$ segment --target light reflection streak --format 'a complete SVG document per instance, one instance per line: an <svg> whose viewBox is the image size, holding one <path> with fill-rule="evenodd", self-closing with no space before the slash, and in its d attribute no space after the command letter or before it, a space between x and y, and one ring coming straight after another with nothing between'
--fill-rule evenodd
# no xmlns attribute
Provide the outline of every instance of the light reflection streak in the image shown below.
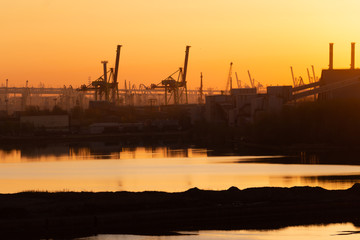
<svg viewBox="0 0 360 240"><path fill-rule="evenodd" d="M47 149L44 154L39 150L21 152L20 150L6 151L0 151L0 188L2 193L7 193L32 190L51 191L142 191L149 190L175 192L184 191L193 187L212 190L222 190L235 186L241 189L252 187L265 187L320 186L327 189L343 189L351 187L355 182L360 182L360 166L356 165L304 164L295 164L275 163L267 162L263 159L279 159L283 156L207 156L207 149L172 149L161 147L120 148L119 152L115 152L118 146L105 146L105 150L98 144L96 150L84 147L72 148L66 151L63 147ZM53 153L54 149L60 149L61 154L57 152Z"/></svg>

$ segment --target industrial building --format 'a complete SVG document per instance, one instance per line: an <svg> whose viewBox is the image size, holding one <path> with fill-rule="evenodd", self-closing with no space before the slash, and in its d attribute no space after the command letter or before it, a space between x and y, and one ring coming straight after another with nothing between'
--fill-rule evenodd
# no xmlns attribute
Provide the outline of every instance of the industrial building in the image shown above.
<svg viewBox="0 0 360 240"><path fill-rule="evenodd" d="M329 44L329 68L322 70L321 78L317 81L306 84L302 83L296 86L268 86L265 93L257 93L257 88L248 88L232 89L228 95L220 95L206 96L205 116L207 121L215 123L225 123L231 126L240 126L245 122L252 122L262 115L262 113L275 112L281 111L285 105L296 104L299 100L306 99L313 101L323 101L337 99L356 99L360 100L360 69L355 69L355 43L351 43L351 63L349 69L333 69L333 43Z"/></svg>
<svg viewBox="0 0 360 240"><path fill-rule="evenodd" d="M147 86L143 84L136 86L129 81L125 80L123 89L119 87L118 78L121 45L117 45L115 63L115 67L108 69L108 61L101 61L103 73L100 77L88 84L83 84L78 89L71 86L60 88L45 88L44 86L34 87L29 87L28 80L25 87L9 87L9 82L6 78L6 83L0 87L0 110L9 114L20 111L24 111L30 106L36 106L42 110L50 110L56 106L68 111L75 107L85 109L91 106L109 106L103 102L110 103L115 106L155 106L170 105L193 104L203 103L205 95L219 94L222 90L203 89L202 84L202 75L199 90L191 90L187 89L187 79L186 79L190 45L186 47L184 65L164 79L158 83Z"/></svg>
<svg viewBox="0 0 360 240"><path fill-rule="evenodd" d="M283 106L291 100L292 86L269 86L267 89L267 93L257 93L257 88L249 88L233 89L229 95L215 95L206 97L206 105L205 109L206 119L209 122L226 122L230 126L240 126L245 122L252 122L257 117L261 116L262 113L271 111L272 112L281 111Z"/></svg>
<svg viewBox="0 0 360 240"><path fill-rule="evenodd" d="M264 114L280 112L285 105L292 105L304 100L319 101L324 101L332 99L360 99L360 69L355 69L355 43L351 43L351 63L349 69L333 69L333 43L329 44L329 68L322 70L320 79L316 82L315 73L312 81L305 85L302 79L296 82L293 76L294 86L287 85L283 86L267 86L265 91L260 91L259 86L255 86L254 81L249 74L251 87L242 88L238 80L238 88L232 88L232 62L230 68L227 86L225 90L204 90L202 84L202 72L200 76L200 86L198 90L188 90L186 76L190 46L186 46L184 66L179 69L157 84L152 84L148 87L141 83L138 88L128 82L123 90L119 88L117 80L121 45L117 45L115 68L107 69L107 61L102 61L103 69L103 75L88 85L82 85L78 90L71 87L55 88L46 88L42 87L36 88L26 86L21 88L8 87L8 79L6 85L0 88L0 110L3 115L9 115L15 112L25 111L29 106L36 106L41 110L51 109L56 106L69 112L76 107L83 109L87 108L108 110L113 112L118 111L124 111L130 106L137 109L133 112L147 112L163 114L171 108L174 110L179 109L187 113L191 123L199 122L204 119L208 122L223 124L230 126L241 126L245 123L252 123ZM91 132L102 132L106 129L116 129L120 132L123 127L117 121L110 123L105 121L104 123L99 122L92 125ZM32 120L27 116L27 122L31 120L35 127L42 121L38 116ZM169 124L164 117L159 117L161 124ZM136 116L147 116L141 113ZM26 120L23 116L22 122Z"/></svg>

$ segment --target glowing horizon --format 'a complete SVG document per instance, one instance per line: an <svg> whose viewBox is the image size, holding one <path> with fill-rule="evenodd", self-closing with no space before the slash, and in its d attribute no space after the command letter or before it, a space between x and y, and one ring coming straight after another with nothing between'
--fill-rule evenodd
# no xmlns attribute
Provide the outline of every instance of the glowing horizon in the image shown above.
<svg viewBox="0 0 360 240"><path fill-rule="evenodd" d="M30 86L37 86L42 82L46 86L59 87L71 85L75 88L102 75L101 60L109 60L109 67L114 67L116 44L122 45L119 69L119 84L121 89L126 79L137 86L142 83L146 85L159 82L183 65L185 46L191 45L187 80L190 89L199 88L200 72L204 73L204 88L225 89L230 62L234 62L233 73L237 72L240 79L249 84L247 69L251 72L253 78L264 85L292 85L290 66L292 66L296 77L302 76L305 82L309 82L306 69L314 65L316 74L319 78L322 70L328 68L328 42L334 42L334 68L350 68L350 42L360 42L360 34L355 31L360 18L357 12L360 3L354 0L337 1L333 0L303 1L267 0L224 0L173 1L159 0L150 1L142 0L109 0L105 1L93 0L52 0L16 1L4 0L0 2L0 27L3 33L2 37L0 65L0 85L5 84L5 80L9 78L9 86L24 86L27 79ZM355 56L355 67L360 66ZM360 47L356 44L356 54Z"/></svg>

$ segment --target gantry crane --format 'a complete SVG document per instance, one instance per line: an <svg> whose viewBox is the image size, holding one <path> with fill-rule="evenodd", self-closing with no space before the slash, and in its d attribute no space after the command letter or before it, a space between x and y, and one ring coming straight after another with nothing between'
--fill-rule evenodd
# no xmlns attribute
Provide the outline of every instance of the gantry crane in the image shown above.
<svg viewBox="0 0 360 240"><path fill-rule="evenodd" d="M117 49L115 63L115 71L112 67L108 72L107 67L107 61L102 61L103 67L103 75L94 81L93 81L88 85L81 85L81 87L76 90L81 91L94 91L94 93L95 101L100 100L104 100L110 102L110 100L114 103L118 101L119 97L118 90L118 84L117 79L118 75L118 71L120 56L121 45L117 45Z"/></svg>
<svg viewBox="0 0 360 240"><path fill-rule="evenodd" d="M238 88L242 88L241 82L238 78L237 72L235 72L236 79Z"/></svg>
<svg viewBox="0 0 360 240"><path fill-rule="evenodd" d="M173 103L178 104L183 103L183 96L185 93L185 101L186 105L188 103L187 88L187 83L186 81L187 69L189 52L190 46L186 46L185 56L184 67L182 68L180 67L177 71L170 75L159 83L160 84L151 84L150 88L153 89L160 88L164 89L165 95L165 105L168 105L171 101L171 99L173 99ZM173 77L177 72L178 74L177 80L176 81Z"/></svg>
<svg viewBox="0 0 360 240"><path fill-rule="evenodd" d="M298 78L294 77L293 69L292 66L290 66L292 77L294 87L296 87L304 85L304 82L301 76Z"/></svg>
<svg viewBox="0 0 360 240"><path fill-rule="evenodd" d="M252 78L249 70L248 69L248 74L251 88L255 88L256 87L255 84L255 79Z"/></svg>
<svg viewBox="0 0 360 240"><path fill-rule="evenodd" d="M232 88L232 67L233 63L231 62L230 61L230 66L228 74L227 82L225 90L225 94L229 94L227 93L231 94Z"/></svg>

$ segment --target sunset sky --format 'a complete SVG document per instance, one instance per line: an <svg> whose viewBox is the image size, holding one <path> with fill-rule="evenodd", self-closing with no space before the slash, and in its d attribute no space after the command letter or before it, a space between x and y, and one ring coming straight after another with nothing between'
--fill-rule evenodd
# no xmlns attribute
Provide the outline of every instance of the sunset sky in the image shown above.
<svg viewBox="0 0 360 240"><path fill-rule="evenodd" d="M264 85L292 85L290 66L294 68L295 77L302 76L307 83L307 69L314 65L317 76L321 75L321 69L328 68L328 42L334 42L334 68L348 68L350 64L350 42L357 42L356 53L360 57L360 13L360 2L355 0L185 0L178 1L160 0L0 0L0 27L1 31L0 58L0 85L5 83L5 79L9 79L9 86L24 86L27 79L30 86L38 86L40 82L49 87L60 87L64 85L78 87L102 75L101 60L108 60L110 68L114 66L116 44L122 44L119 72L120 88L124 86L125 79L135 85L157 83L183 65L186 45L190 45L188 76L189 89L199 88L200 72L204 72L204 88L225 89L230 62L234 63L232 72L237 72L240 79L248 84L247 69L253 77ZM356 56L355 66L360 67L360 58Z"/></svg>

